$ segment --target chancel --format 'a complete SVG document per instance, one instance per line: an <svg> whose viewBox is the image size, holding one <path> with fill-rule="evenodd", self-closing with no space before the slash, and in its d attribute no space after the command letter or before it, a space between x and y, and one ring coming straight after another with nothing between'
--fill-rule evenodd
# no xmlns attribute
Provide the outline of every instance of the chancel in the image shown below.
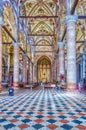
<svg viewBox="0 0 86 130"><path fill-rule="evenodd" d="M86 130L86 0L0 0L0 130Z"/></svg>

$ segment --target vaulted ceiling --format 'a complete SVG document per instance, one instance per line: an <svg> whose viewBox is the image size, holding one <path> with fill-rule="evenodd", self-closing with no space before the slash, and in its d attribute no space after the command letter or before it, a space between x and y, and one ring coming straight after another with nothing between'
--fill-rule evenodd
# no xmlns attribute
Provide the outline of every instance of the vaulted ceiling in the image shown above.
<svg viewBox="0 0 86 130"><path fill-rule="evenodd" d="M53 52L55 53L58 49L58 42L62 39L66 25L65 26L66 8L65 0L26 0L20 0L20 16L23 16L19 19L26 20L27 24L28 34L27 38L28 40L28 44L31 45L35 52L49 52L50 50L51 54ZM12 8L8 6L7 5L4 9L4 16L3 14L5 25L9 32L16 38L17 36L17 29L16 25ZM85 38L85 19L78 19L78 21L76 27L76 41L83 41ZM76 7L75 13L79 16L84 15L82 16L86 15L86 0L78 0L78 3ZM22 48L24 49L25 47L25 36L24 32L20 32L20 43ZM3 41L11 41L10 37L8 40L8 37L5 31L3 31ZM79 48L82 44L81 42L79 45L78 43L76 48ZM66 41L66 34L64 37L64 41ZM29 50L26 51L30 51L30 46L28 46ZM73 5L73 0L72 3Z"/></svg>
<svg viewBox="0 0 86 130"><path fill-rule="evenodd" d="M22 8L22 12L24 16L30 16L32 17L28 17L28 23L29 27L28 29L30 34L29 34L30 36L33 40L35 44L35 50L38 51L53 51L53 47L57 42L57 30L58 26L57 25L58 17L52 17L54 16L58 16L59 9L58 2L57 3L52 0L47 0L49 1L43 0L27 0L23 2Z"/></svg>
<svg viewBox="0 0 86 130"><path fill-rule="evenodd" d="M28 29L30 34L29 34L30 36L33 40L35 44L35 50L38 51L52 51L56 49L57 51L57 46L58 40L60 40L63 34L65 27L66 8L65 1L63 0L47 0L49 1L43 0L24 0L20 3L22 3L22 14L25 16L32 16L27 18L29 27ZM84 35L85 29L84 24L85 26L84 20L78 20L76 28L76 32L77 36L76 37L76 41L84 40L85 34ZM85 6L84 5L86 4L86 0L82 1L83 0L79 0L76 9L76 14L79 15L84 15L84 10ZM65 34L65 39L63 40L66 40L66 36ZM76 45L79 46L80 44ZM52 17L50 17L48 16L52 16ZM57 16L55 17L53 17L53 16ZM45 16L47 17L42 17Z"/></svg>

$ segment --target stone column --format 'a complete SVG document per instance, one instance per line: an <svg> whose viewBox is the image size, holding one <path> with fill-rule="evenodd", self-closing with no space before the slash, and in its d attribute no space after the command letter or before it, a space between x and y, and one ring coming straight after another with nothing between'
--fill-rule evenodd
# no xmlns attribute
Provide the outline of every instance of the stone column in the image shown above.
<svg viewBox="0 0 86 130"><path fill-rule="evenodd" d="M53 69L52 67L53 71L53 82L55 82L55 60L53 63Z"/></svg>
<svg viewBox="0 0 86 130"><path fill-rule="evenodd" d="M75 38L76 34L75 33L76 29L75 28L75 24L77 20L77 16L75 15L68 15L66 16L67 30L67 88L69 89L73 89L71 90L76 89L76 43Z"/></svg>
<svg viewBox="0 0 86 130"><path fill-rule="evenodd" d="M53 83L55 80L55 61L53 64Z"/></svg>
<svg viewBox="0 0 86 130"><path fill-rule="evenodd" d="M8 52L8 62L7 73L7 77L8 75L7 79L9 82L10 79L9 78L10 66L10 54Z"/></svg>
<svg viewBox="0 0 86 130"><path fill-rule="evenodd" d="M27 83L27 57L25 53L23 56L23 85L26 85Z"/></svg>
<svg viewBox="0 0 86 130"><path fill-rule="evenodd" d="M28 64L27 67L28 65L27 70L27 82L29 85L30 81L30 62L28 60Z"/></svg>
<svg viewBox="0 0 86 130"><path fill-rule="evenodd" d="M60 77L59 79L59 55L57 53L56 57L57 67L56 66L57 72L57 76L56 78L59 82Z"/></svg>
<svg viewBox="0 0 86 130"><path fill-rule="evenodd" d="M0 92L2 90L2 20L0 19ZM1 18L1 17L0 17Z"/></svg>
<svg viewBox="0 0 86 130"><path fill-rule="evenodd" d="M13 80L13 85L14 87L18 87L19 85L19 45L16 41L16 43L14 43L14 67Z"/></svg>
<svg viewBox="0 0 86 130"><path fill-rule="evenodd" d="M3 14L3 0L0 0L0 91L2 91L2 28L3 22L2 18Z"/></svg>
<svg viewBox="0 0 86 130"><path fill-rule="evenodd" d="M36 84L37 80L36 70L37 72L36 68L36 64L34 64L33 67L33 83L34 81Z"/></svg>
<svg viewBox="0 0 86 130"><path fill-rule="evenodd" d="M64 64L64 42L60 42L58 43L59 49L59 78L62 74L63 77L65 73L64 66L65 62Z"/></svg>
<svg viewBox="0 0 86 130"><path fill-rule="evenodd" d="M57 62L55 57L55 81L56 83L57 75Z"/></svg>
<svg viewBox="0 0 86 130"><path fill-rule="evenodd" d="M27 57L27 85L29 82L29 62Z"/></svg>
<svg viewBox="0 0 86 130"><path fill-rule="evenodd" d="M57 73L56 68L56 57L55 60L54 65L55 63L54 68L54 73L55 79L54 79L56 83L56 71Z"/></svg>
<svg viewBox="0 0 86 130"><path fill-rule="evenodd" d="M30 62L30 83L32 83L33 79L32 80L33 76L33 71L32 66L32 62Z"/></svg>
<svg viewBox="0 0 86 130"><path fill-rule="evenodd" d="M51 80L49 81L53 82L53 61L51 64Z"/></svg>

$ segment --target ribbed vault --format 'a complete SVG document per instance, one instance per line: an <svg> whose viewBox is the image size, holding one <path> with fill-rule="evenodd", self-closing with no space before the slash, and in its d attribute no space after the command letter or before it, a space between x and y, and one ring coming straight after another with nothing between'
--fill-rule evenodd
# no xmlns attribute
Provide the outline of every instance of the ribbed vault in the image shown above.
<svg viewBox="0 0 86 130"><path fill-rule="evenodd" d="M47 19L47 16L54 16L57 15L56 12L57 14L56 10L58 10L58 7L53 0L50 0L46 2L45 0L40 0L42 1L36 0L38 1L34 0L30 0L30 1L27 0L22 2L22 14L25 16L33 16L33 17L29 19L28 17L27 21L28 19L29 29L28 27L31 36L28 37L31 37L33 39L35 46L35 50L36 52L41 51L47 51L45 52L51 51L52 53L53 49L53 44L56 44L57 43L56 39L57 40L56 36L55 32L56 34L55 28L56 24L56 20L55 19L50 17L50 18L48 17ZM45 18L40 18L40 16L46 16ZM39 17L35 19L34 16L39 16Z"/></svg>

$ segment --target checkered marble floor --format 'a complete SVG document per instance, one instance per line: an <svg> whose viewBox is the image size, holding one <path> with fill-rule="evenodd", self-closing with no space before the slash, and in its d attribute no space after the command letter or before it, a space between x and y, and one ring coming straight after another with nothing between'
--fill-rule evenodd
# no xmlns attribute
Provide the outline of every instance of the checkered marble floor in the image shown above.
<svg viewBox="0 0 86 130"><path fill-rule="evenodd" d="M15 94L14 96L10 96L6 95L0 96L0 130L86 130L86 95L84 94L80 94L77 92L68 92L60 90L55 90L53 94L52 91L52 89L45 89L45 90L37 88L39 89L29 90L20 90L19 93Z"/></svg>

